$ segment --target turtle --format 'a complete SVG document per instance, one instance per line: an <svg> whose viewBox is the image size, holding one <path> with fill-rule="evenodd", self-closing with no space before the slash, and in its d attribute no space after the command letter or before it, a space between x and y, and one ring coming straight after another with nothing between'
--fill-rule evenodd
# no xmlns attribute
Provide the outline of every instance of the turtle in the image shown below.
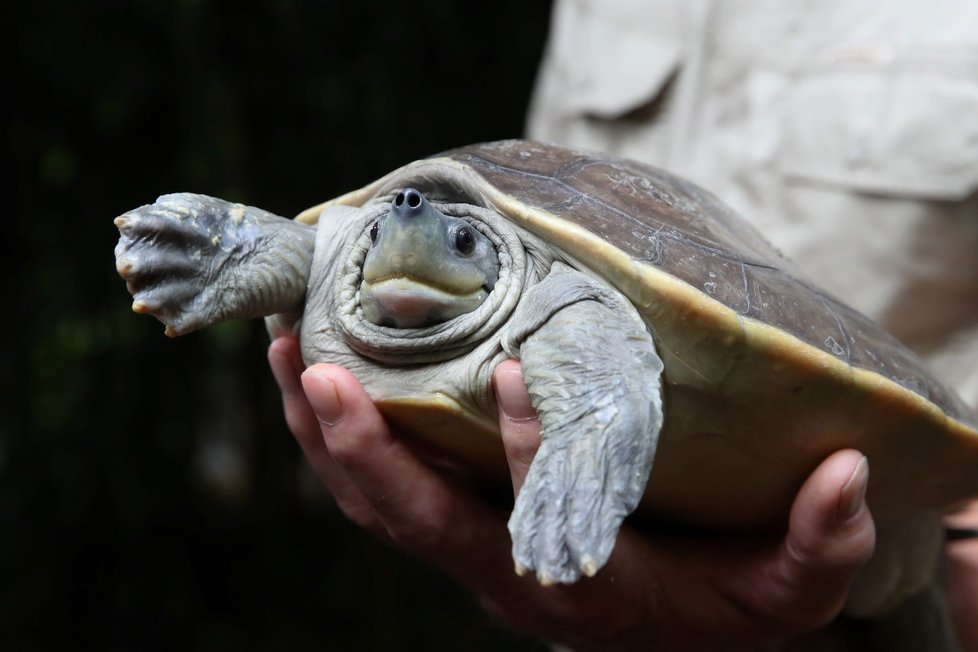
<svg viewBox="0 0 978 652"><path fill-rule="evenodd" d="M729 206L692 182L647 164L530 141L507 140L462 147L408 164L359 189L317 205L289 220L255 207L192 193L169 194L117 218L116 266L134 299L133 311L155 315L175 337L223 320L264 316L271 335L298 334L306 364L330 360L357 375L382 413L430 460L447 455L474 478L508 482L491 387L491 370L505 358L517 359L542 425L542 441L509 520L516 571L533 573L543 583L572 583L600 571L627 516L694 531L754 533L783 530L792 499L808 474L833 451L852 446L867 454L873 470L868 496L878 527L878 552L856 582L846 608L857 617L885 613L931 582L942 541L941 516L978 492L978 418L962 400L932 377L915 355L866 317L814 285Z"/></svg>

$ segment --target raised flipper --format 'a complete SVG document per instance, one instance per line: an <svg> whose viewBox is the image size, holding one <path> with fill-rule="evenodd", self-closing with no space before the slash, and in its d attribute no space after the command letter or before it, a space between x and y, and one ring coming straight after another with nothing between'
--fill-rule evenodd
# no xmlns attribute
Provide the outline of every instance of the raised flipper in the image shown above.
<svg viewBox="0 0 978 652"><path fill-rule="evenodd" d="M154 204L145 205L115 219L121 237L115 249L117 269L134 298L133 311L153 315L166 325L166 335L177 336L223 320L257 317L279 313L300 313L306 292L315 239L315 228L258 209L198 194L181 193L161 196Z"/></svg>
<svg viewBox="0 0 978 652"><path fill-rule="evenodd" d="M502 341L508 354L521 359L524 378L542 425L542 440L509 522L517 571L535 570L541 583L570 583L601 568L611 554L622 520L637 507L646 486L662 422L660 377L663 367L646 326L630 303L592 278L558 262L547 277L524 296Z"/></svg>

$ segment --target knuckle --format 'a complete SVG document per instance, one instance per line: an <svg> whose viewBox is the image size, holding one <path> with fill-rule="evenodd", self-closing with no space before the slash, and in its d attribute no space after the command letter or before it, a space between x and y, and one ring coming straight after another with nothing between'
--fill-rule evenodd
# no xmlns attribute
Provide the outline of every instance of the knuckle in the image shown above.
<svg viewBox="0 0 978 652"><path fill-rule="evenodd" d="M343 431L342 424L335 424L331 425L319 419L320 425L329 454L341 466L348 468L359 468L369 461L369 452L363 444L363 439L349 436Z"/></svg>
<svg viewBox="0 0 978 652"><path fill-rule="evenodd" d="M366 501L360 500L353 500L342 498L337 498L337 506L346 518L357 526L370 531L376 531L380 526L380 522L378 516Z"/></svg>
<svg viewBox="0 0 978 652"><path fill-rule="evenodd" d="M322 435L318 428L310 427L312 425L301 412L301 405L294 394L286 394L283 399L286 422L293 435L307 455L322 448Z"/></svg>
<svg viewBox="0 0 978 652"><path fill-rule="evenodd" d="M388 524L389 534L396 544L426 556L439 556L452 548L453 541L464 534L466 520L457 517L453 502L443 497L430 497L421 514L414 514L412 518L400 520L394 524Z"/></svg>
<svg viewBox="0 0 978 652"><path fill-rule="evenodd" d="M830 586L807 585L803 587L794 582L789 582L773 588L760 600L755 599L741 604L742 613L746 616L746 620L754 625L758 632L770 638L792 637L809 633L826 625L834 619L842 609L846 591Z"/></svg>
<svg viewBox="0 0 978 652"><path fill-rule="evenodd" d="M509 459L516 463L525 466L529 466L532 462L536 454L540 440L529 436L525 432L526 427L516 423L515 427L503 429L502 438L504 448Z"/></svg>

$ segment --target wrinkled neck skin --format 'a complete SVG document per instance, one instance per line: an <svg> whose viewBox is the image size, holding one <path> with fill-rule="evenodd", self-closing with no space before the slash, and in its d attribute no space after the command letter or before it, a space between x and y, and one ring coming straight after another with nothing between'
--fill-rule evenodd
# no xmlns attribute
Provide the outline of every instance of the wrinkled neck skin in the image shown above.
<svg viewBox="0 0 978 652"><path fill-rule="evenodd" d="M433 200L432 204L444 214L466 220L489 239L497 249L500 267L498 280L484 303L473 311L438 324L419 328L395 328L373 324L364 317L359 298L363 262L370 245L369 227L389 209L391 197L384 194L357 208L338 206L327 208L320 218L305 311L301 327L301 339L305 363L330 362L347 367L361 380L374 400L438 395L451 397L465 409L493 419L495 410L491 387L492 370L505 356L499 343L500 333L526 288L545 276L557 255L548 244L489 209L474 205Z"/></svg>

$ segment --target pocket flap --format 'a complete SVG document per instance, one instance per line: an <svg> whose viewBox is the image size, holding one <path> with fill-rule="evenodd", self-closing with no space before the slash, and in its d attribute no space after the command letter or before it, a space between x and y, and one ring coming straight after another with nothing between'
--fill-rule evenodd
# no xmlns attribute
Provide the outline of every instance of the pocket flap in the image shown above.
<svg viewBox="0 0 978 652"><path fill-rule="evenodd" d="M559 5L555 17L551 55L562 89L564 108L567 112L606 119L615 119L654 100L678 68L682 50L678 29L669 27L676 19L671 15L660 15L655 5L630 5L627 11L615 9L601 3L565 2Z"/></svg>
<svg viewBox="0 0 978 652"><path fill-rule="evenodd" d="M978 190L978 79L946 74L932 70L853 70L808 75L795 82L787 95L783 113L783 130L776 157L781 171L788 176L844 186L866 192L934 199L961 200Z"/></svg>

